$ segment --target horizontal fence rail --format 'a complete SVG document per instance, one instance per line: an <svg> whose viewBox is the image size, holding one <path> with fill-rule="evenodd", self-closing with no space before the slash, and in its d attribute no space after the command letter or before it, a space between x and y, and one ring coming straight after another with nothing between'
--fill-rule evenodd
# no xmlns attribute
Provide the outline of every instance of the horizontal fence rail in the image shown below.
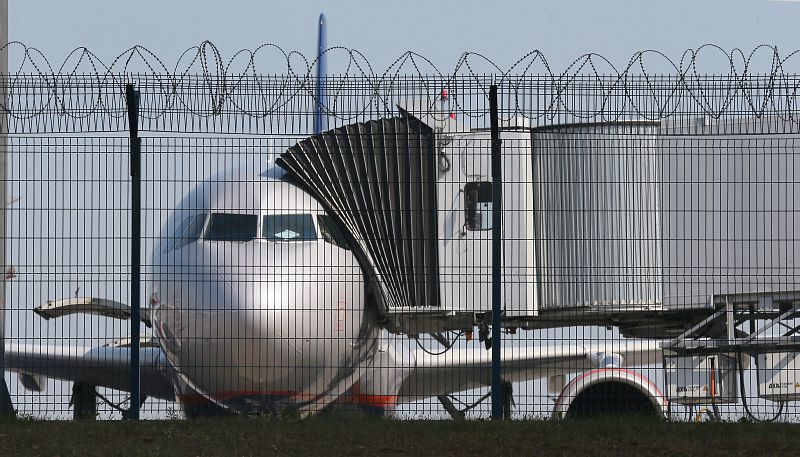
<svg viewBox="0 0 800 457"><path fill-rule="evenodd" d="M698 56L718 48L697 49L675 63L654 52L638 53L620 70L597 55L584 55L563 72L553 72L542 54L530 53L507 71L478 71L489 61L468 53L445 75L420 56L408 53L379 75L358 52L345 50L351 70L319 80L311 76L316 63L268 45L225 62L211 43L203 43L170 68L142 48L133 48L108 65L81 49L57 68L20 43L21 72L2 76L7 200L5 211L5 377L17 415L45 419L171 418L239 414L298 416L338 413L412 419L507 417L541 419L608 413L639 413L686 421L739 419L797 421L800 395L798 241L795 231L800 215L800 129L797 94L800 77L787 71L793 59L763 47L750 54L722 53L731 63L729 74L703 74ZM260 73L260 56L269 51L286 61L285 72ZM672 64L669 74L649 74L644 63L655 60ZM129 83L139 94L138 114L125 100ZM756 73L750 60L765 54L773 64ZM141 339L132 338L130 318L139 315ZM497 118L490 111L490 87L497 88ZM321 113L328 128L315 133L313 119ZM132 142L140 142L140 159L132 161ZM141 211L130 201L139 190ZM140 189L130 178L139 169ZM132 359L140 375L131 379ZM141 412L130 402L139 395Z"/></svg>

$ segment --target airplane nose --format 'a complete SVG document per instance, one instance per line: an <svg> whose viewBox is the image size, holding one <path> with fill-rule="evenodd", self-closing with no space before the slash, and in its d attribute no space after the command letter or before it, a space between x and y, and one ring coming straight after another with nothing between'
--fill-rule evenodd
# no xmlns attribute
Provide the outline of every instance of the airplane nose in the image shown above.
<svg viewBox="0 0 800 457"><path fill-rule="evenodd" d="M297 341L285 337L283 331L291 317L287 312L292 308L292 303L279 303L271 297L267 281L247 281L228 274L221 275L208 271L202 279L178 285L184 286L164 297L162 292L158 329L167 340L173 362L188 383L206 395L226 397L238 392L254 392L264 390L269 385L271 390L286 392L291 391L287 370L283 369L302 356L302 348Z"/></svg>
<svg viewBox="0 0 800 457"><path fill-rule="evenodd" d="M209 259L177 281L165 281L159 291L158 325L162 346L184 382L198 392L215 402L239 410L245 409L283 407L288 403L301 403L316 396L321 388L329 385L352 355L361 325L363 310L360 270L341 272L329 267L290 266L288 261L276 266L257 264L253 259L240 263L214 264Z"/></svg>

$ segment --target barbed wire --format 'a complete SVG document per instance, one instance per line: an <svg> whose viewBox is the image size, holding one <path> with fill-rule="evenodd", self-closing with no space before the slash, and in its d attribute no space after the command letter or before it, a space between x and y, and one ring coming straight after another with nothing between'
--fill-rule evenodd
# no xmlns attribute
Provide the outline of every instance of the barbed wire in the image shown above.
<svg viewBox="0 0 800 457"><path fill-rule="evenodd" d="M469 118L483 118L488 111L488 85L497 84L503 97L502 113L505 118L520 117L540 121L566 116L576 119L609 119L632 116L656 121L677 114L700 114L717 118L728 112L757 116L772 115L795 122L800 75L787 71L799 52L795 50L783 58L775 47L763 45L747 52L737 49L728 51L710 44L686 51L676 60L657 50L638 51L619 67L603 56L592 53L581 55L560 71L553 70L545 55L536 49L524 55L505 70L481 53L464 52L450 72L442 72L431 60L418 53L405 52L381 72L376 72L361 51L342 47L331 47L323 53L344 56L344 72L326 78L327 96L320 103L328 116L345 121L374 112L392 112L399 97L414 97L434 115L447 116L436 109L442 90L449 92L451 109ZM286 51L273 43L237 51L227 60L213 43L205 41L184 51L170 69L155 53L141 46L131 47L107 64L85 46L74 49L59 65L53 65L41 51L17 41L2 47L12 56L20 56L0 82L6 86L6 103L0 103L12 121L32 121L41 116L60 116L93 123L125 122L124 85L133 81L142 91L142 116L150 121L171 122L165 119L179 115L203 118L233 115L262 118L315 105L316 69L320 58L310 60L297 51ZM726 72L710 74L702 70L701 62L709 54L715 54L729 64ZM753 68L756 58L767 57L770 68ZM647 71L652 66L671 69L668 73ZM276 64L281 70L261 74L261 68L275 68Z"/></svg>

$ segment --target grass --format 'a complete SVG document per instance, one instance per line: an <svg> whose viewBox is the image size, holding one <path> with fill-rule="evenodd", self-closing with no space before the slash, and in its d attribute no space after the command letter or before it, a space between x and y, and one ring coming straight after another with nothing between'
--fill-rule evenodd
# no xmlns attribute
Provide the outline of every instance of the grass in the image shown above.
<svg viewBox="0 0 800 457"><path fill-rule="evenodd" d="M365 456L475 456L580 455L637 456L641 455L726 456L797 455L800 451L800 425L787 424L717 423L667 423L649 420L617 419L553 422L549 421L519 421L495 423L480 421L401 421L329 417L303 420L250 418L209 419L188 421L96 422L18 421L0 423L0 456L85 456L89 455L178 456L223 456L300 455L332 457L348 455Z"/></svg>

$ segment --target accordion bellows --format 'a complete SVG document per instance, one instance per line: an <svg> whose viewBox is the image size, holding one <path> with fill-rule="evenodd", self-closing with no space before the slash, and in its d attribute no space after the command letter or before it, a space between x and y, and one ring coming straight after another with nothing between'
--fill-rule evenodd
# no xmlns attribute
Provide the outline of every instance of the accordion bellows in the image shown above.
<svg viewBox="0 0 800 457"><path fill-rule="evenodd" d="M318 200L343 228L368 277L377 283L386 307L439 307L438 225L437 216L437 160L433 130L416 118L405 113L400 117L386 118L347 125L315 135L301 141L282 154L276 162Z"/></svg>

